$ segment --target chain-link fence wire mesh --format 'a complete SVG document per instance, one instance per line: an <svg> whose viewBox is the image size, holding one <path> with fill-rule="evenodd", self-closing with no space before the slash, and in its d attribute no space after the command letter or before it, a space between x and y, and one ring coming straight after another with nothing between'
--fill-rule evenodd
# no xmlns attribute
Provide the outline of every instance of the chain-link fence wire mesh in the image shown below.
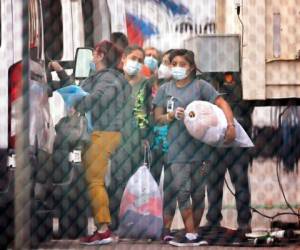
<svg viewBox="0 0 300 250"><path fill-rule="evenodd" d="M208 200L205 207L210 206L211 210L204 214L201 224L203 226L205 222L212 222L213 226L218 226L222 219L221 210L223 214L223 225L237 226L250 223L253 216L252 228L269 226L269 222L276 219L275 214L281 210L291 214L299 213L295 210L299 205L299 195L297 191L300 182L297 177L299 154L299 114L297 102L290 106L273 108L262 115L270 117L271 122L261 126L252 123L253 119L259 119L260 109L258 108L253 112L253 103L242 101L241 82L239 82L233 91L226 89L222 82L222 75L201 76L210 82L222 93L226 93L225 97L230 104L236 117L252 138L255 145L254 149L211 149L205 168L201 167L195 171L204 171L207 178L205 183ZM37 147L32 149L30 156L33 182L32 201L31 233L37 242L54 237L75 239L90 233L88 219L92 217L91 208L91 201L88 194L88 185L85 178L85 169L82 162L76 163L69 160L70 153L77 150L84 154L86 147L80 139L71 143L67 131L60 133L58 125L52 155L50 155ZM128 180L142 163L143 159L142 140L140 132L137 128L133 129L132 110L128 110L128 106L124 105L124 111L128 120L124 120L123 130L127 133L123 138L121 145L112 156L111 181L107 187L109 196L112 219L118 219L119 205L122 194ZM62 40L62 10L58 1L42 1L44 22L45 49L48 59L61 59L63 49ZM1 244L5 245L13 240L14 230L14 187L13 182L14 171L10 170L2 175L1 184L1 194L6 193L1 200L1 236ZM161 170L164 164L164 190L168 190L175 179L167 169L162 149L153 151L152 167L154 171ZM93 40L92 1L83 1L82 5L85 22L85 44L90 47L95 44ZM224 196L222 201L225 174L228 169L230 181L234 184L235 199L228 191L224 191ZM164 197L164 207L176 203L176 196ZM260 221L262 217L253 215L256 210L268 215L264 225ZM175 218L174 229L182 228L183 224ZM280 188L281 184L286 196L283 200ZM157 182L160 178L159 172L154 176ZM101 119L102 109L95 117ZM235 236L227 235L229 240L235 240ZM240 212L236 218L235 205ZM200 230L198 234L203 235L205 231ZM174 206L170 209L175 214ZM257 74L252 72L250 78ZM222 209L221 203L228 211ZM98 106L96 101L92 107ZM251 203L255 209L249 207ZM127 150L124 144L129 145ZM108 110L111 105L107 103ZM295 221L296 216L291 220Z"/></svg>

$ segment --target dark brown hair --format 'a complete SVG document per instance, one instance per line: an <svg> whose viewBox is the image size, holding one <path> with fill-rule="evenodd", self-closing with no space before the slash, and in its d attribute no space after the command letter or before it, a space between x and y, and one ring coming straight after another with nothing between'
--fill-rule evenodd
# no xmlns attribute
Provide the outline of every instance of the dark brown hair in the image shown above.
<svg viewBox="0 0 300 250"><path fill-rule="evenodd" d="M122 53L112 42L105 40L95 45L94 51L99 55L102 53L104 54L103 62L106 66L108 68L116 68L120 61Z"/></svg>
<svg viewBox="0 0 300 250"><path fill-rule="evenodd" d="M143 57L145 57L145 52L142 47L141 47L137 45L130 45L132 46L128 46L124 51L124 55L127 56L133 52L133 51L138 50L142 52L143 53Z"/></svg>
<svg viewBox="0 0 300 250"><path fill-rule="evenodd" d="M191 73L191 76L194 77L196 76L196 71L198 70L196 66L194 53L192 51L185 49L175 49L171 51L169 58L170 58L170 62L177 56L181 56L185 58L185 60L189 63L191 67L194 67L194 69Z"/></svg>
<svg viewBox="0 0 300 250"><path fill-rule="evenodd" d="M110 34L110 41L116 45L118 47L122 48L123 51L127 48L129 44L127 36L124 33L120 32L114 32Z"/></svg>
<svg viewBox="0 0 300 250"><path fill-rule="evenodd" d="M174 50L175 49L170 49L166 51L162 54L162 58L166 55L170 54L169 55L170 57L170 55Z"/></svg>
<svg viewBox="0 0 300 250"><path fill-rule="evenodd" d="M164 56L168 55L168 59L171 63L170 56L170 55L174 49L170 49L166 51L162 54L161 58L161 62L159 63L162 63L162 58L163 60Z"/></svg>

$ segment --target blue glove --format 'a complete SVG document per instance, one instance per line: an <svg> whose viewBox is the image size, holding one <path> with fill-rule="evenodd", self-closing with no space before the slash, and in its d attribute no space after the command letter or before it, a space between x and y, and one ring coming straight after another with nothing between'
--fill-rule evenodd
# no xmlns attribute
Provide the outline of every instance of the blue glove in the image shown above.
<svg viewBox="0 0 300 250"><path fill-rule="evenodd" d="M85 92L82 88L76 85L69 85L71 86L64 87L57 90L61 95L62 96L67 107L73 107L75 103L82 99L85 96L89 94L90 93Z"/></svg>

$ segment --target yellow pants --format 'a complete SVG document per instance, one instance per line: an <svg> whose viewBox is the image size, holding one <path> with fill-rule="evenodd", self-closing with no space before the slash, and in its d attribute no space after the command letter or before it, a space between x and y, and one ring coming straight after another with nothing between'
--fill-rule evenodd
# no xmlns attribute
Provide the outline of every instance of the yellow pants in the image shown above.
<svg viewBox="0 0 300 250"><path fill-rule="evenodd" d="M94 131L91 136L91 144L85 152L83 156L83 164L85 168L85 172L92 209L93 213L96 223L101 224L108 224L111 222L111 218L109 208L109 200L105 186L105 176L106 176L109 159L119 144L120 143L121 135L119 132L103 131Z"/></svg>

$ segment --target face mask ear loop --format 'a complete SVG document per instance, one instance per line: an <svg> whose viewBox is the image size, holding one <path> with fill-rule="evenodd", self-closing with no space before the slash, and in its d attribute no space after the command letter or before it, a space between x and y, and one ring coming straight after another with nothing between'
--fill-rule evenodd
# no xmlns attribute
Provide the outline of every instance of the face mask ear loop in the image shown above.
<svg viewBox="0 0 300 250"><path fill-rule="evenodd" d="M199 72L201 75L203 73L200 69L195 66L196 73L197 72Z"/></svg>
<svg viewBox="0 0 300 250"><path fill-rule="evenodd" d="M196 77L196 73L197 71L202 72L195 66L197 65L194 65L194 69L189 72L186 77L190 79L191 79L191 74L195 69L195 75ZM194 77L194 76L193 75L193 77Z"/></svg>
<svg viewBox="0 0 300 250"><path fill-rule="evenodd" d="M196 67L196 64L194 67L195 73L195 77L197 74L198 71L200 74L204 74L203 73L200 69ZM189 75L188 78L190 75L193 71L194 70L192 70Z"/></svg>

